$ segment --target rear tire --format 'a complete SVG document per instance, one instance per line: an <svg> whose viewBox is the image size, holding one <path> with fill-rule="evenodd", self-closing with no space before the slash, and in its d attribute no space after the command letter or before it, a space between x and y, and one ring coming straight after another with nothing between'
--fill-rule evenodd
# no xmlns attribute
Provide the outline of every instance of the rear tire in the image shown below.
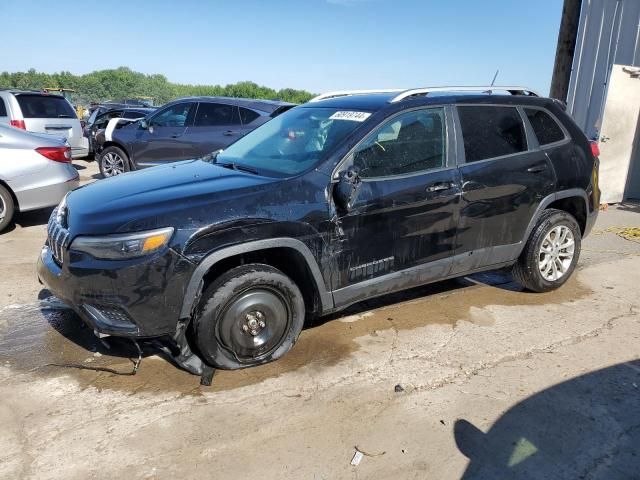
<svg viewBox="0 0 640 480"><path fill-rule="evenodd" d="M543 211L531 233L523 251L513 269L513 278L527 289L536 292L544 292L556 289L565 283L574 271L580 254L581 246L581 230L575 218L570 214L564 211L553 209Z"/></svg>
<svg viewBox="0 0 640 480"><path fill-rule="evenodd" d="M13 198L11 194L4 186L0 185L0 232L2 232L5 228L9 226L13 219L15 211L15 204Z"/></svg>
<svg viewBox="0 0 640 480"><path fill-rule="evenodd" d="M199 353L207 364L222 369L239 369L266 363L279 359L291 349L297 340L303 327L305 316L305 307L303 297L297 285L278 269L265 264L250 264L234 268L220 276L205 290L194 317L195 340Z"/></svg>
<svg viewBox="0 0 640 480"><path fill-rule="evenodd" d="M99 168L103 178L107 178L125 173L130 171L130 165L128 155L120 148L115 146L111 146L104 149L98 158Z"/></svg>

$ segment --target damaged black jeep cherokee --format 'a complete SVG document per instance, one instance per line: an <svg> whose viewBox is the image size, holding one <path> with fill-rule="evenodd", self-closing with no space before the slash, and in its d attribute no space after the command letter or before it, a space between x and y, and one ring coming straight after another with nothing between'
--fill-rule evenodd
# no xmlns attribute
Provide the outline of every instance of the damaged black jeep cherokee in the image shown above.
<svg viewBox="0 0 640 480"><path fill-rule="evenodd" d="M512 265L515 279L531 291L544 292L561 286L575 270L582 240L594 225L599 203L597 150L565 112L561 103L518 87L485 87L325 94L270 121L227 148L200 159L184 161L100 181L70 193L53 213L48 226L48 238L38 261L39 279L99 334L135 338L163 337L172 339L178 363L196 374L207 368L238 369L281 358L295 343L307 318L338 311L358 301L426 283Z"/></svg>

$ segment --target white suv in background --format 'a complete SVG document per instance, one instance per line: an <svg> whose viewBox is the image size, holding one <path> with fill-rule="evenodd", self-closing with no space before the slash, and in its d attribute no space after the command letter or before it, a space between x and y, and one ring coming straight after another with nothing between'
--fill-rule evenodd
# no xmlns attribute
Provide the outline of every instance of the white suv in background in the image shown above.
<svg viewBox="0 0 640 480"><path fill-rule="evenodd" d="M33 132L44 133L66 138L72 150L72 158L82 158L88 156L88 139L83 136L83 129L74 109L64 97L39 91L11 89L0 89L0 123L8 124L14 127Z"/></svg>

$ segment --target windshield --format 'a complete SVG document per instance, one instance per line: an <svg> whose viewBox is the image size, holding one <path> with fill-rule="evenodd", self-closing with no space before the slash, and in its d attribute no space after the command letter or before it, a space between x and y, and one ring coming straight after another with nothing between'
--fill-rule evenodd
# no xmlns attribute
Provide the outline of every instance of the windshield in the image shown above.
<svg viewBox="0 0 640 480"><path fill-rule="evenodd" d="M218 163L248 167L264 175L282 177L296 175L312 167L327 156L334 147L371 115L367 112L347 112L332 108L298 108L290 109L240 139L218 155L216 161Z"/></svg>

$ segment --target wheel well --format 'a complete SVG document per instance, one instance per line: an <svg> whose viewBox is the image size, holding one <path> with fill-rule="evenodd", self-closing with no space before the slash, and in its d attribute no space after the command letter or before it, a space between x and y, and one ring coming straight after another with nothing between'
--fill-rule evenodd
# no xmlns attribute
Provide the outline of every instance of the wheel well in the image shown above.
<svg viewBox="0 0 640 480"><path fill-rule="evenodd" d="M203 292L210 283L222 274L231 269L244 264L255 263L266 264L278 269L294 281L303 295L307 315L315 316L321 309L318 287L303 255L295 249L284 247L279 247L247 252L226 258L216 263L208 270L203 279L202 290Z"/></svg>
<svg viewBox="0 0 640 480"><path fill-rule="evenodd" d="M1 180L0 181L0 185L4 187L9 193L11 195L14 202L15 211L18 212L20 211L19 203L17 198L15 194L8 184Z"/></svg>
<svg viewBox="0 0 640 480"><path fill-rule="evenodd" d="M583 198L575 196L576 197L570 197L557 200L553 202L546 207L548 209L556 209L564 211L570 214L575 218L579 225L582 233L584 234L586 226L587 211L585 202Z"/></svg>

